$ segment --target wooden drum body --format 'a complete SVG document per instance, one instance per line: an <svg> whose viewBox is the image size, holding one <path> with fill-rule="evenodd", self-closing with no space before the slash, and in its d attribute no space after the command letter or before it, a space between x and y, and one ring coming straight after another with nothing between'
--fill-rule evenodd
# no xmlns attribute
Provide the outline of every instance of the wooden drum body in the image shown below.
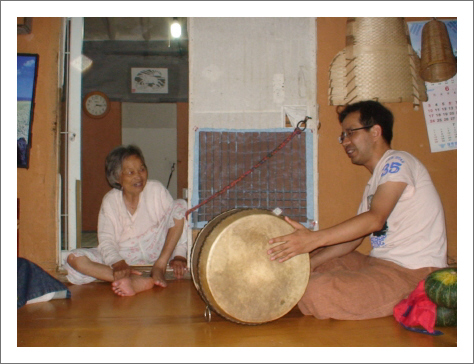
<svg viewBox="0 0 474 364"><path fill-rule="evenodd" d="M301 254L284 262L272 261L267 253L271 246L268 242L271 238L289 234L294 231L293 227L280 217L267 210L255 209L234 209L226 212L211 220L198 234L191 253L191 273L195 286L207 306L207 310L211 309L228 320L243 324L259 324L278 319L290 311L298 302L304 294L310 276L310 265L309 254Z"/></svg>

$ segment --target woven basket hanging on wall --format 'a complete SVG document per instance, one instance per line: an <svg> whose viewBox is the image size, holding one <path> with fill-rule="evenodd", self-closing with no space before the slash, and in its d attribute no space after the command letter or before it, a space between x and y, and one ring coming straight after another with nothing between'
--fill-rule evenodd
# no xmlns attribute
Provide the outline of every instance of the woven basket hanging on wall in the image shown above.
<svg viewBox="0 0 474 364"><path fill-rule="evenodd" d="M433 19L424 25L422 31L421 67L421 76L424 81L433 83L445 81L455 76L457 72L457 63L453 51L446 26L443 22Z"/></svg>
<svg viewBox="0 0 474 364"><path fill-rule="evenodd" d="M420 59L413 49L409 40L408 26L403 18L380 18L349 18L347 22L346 35L346 47L335 56L330 66L328 95L330 105L345 105L364 100L376 100L380 102L413 102L416 108L423 101L427 100L425 84L420 76Z"/></svg>

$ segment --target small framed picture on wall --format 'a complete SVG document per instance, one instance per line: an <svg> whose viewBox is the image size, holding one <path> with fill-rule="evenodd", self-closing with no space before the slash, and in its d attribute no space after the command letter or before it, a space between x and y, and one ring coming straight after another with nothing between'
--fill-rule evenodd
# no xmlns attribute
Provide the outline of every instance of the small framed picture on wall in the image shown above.
<svg viewBox="0 0 474 364"><path fill-rule="evenodd" d="M31 128L34 112L34 103L38 64L38 54L17 54L17 168L28 168L29 164L29 154L31 146Z"/></svg>
<svg viewBox="0 0 474 364"><path fill-rule="evenodd" d="M168 68L131 68L131 93L153 93L164 94L168 93Z"/></svg>

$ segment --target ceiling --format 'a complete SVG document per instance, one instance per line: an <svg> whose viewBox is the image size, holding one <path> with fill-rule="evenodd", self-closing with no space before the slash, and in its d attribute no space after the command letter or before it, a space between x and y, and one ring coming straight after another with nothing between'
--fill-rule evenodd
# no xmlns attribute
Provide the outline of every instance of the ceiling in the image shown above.
<svg viewBox="0 0 474 364"><path fill-rule="evenodd" d="M174 18L170 17L84 17L84 41L164 41L171 42L170 26ZM187 27L187 18L176 18L181 25L182 29L181 40L188 40Z"/></svg>
<svg viewBox="0 0 474 364"><path fill-rule="evenodd" d="M91 67L82 74L82 93L99 90L107 94L111 100L125 102L186 102L188 98L188 47L187 18L176 18L182 24L182 36L178 39L172 39L170 35L170 28L173 18L159 17L148 18L118 17L107 18L95 17L84 17L84 35L82 49L82 55L89 60ZM167 69L169 79L173 80L168 93L159 95L143 93L131 93L130 88L131 67L142 68L163 68Z"/></svg>

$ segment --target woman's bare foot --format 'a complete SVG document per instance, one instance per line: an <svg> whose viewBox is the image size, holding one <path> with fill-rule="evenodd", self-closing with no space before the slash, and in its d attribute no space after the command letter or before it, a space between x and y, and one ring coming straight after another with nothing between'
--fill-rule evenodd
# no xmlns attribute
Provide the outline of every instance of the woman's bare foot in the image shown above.
<svg viewBox="0 0 474 364"><path fill-rule="evenodd" d="M112 289L117 295L122 296L132 296L140 292L150 289L154 286L154 280L150 277L144 277L136 275L132 275L129 277L120 279L116 281L112 282Z"/></svg>
<svg viewBox="0 0 474 364"><path fill-rule="evenodd" d="M167 287L167 284L165 278L166 266L165 268L161 268L157 266L153 266L151 273L151 278L153 279L154 285L160 286L163 287Z"/></svg>

